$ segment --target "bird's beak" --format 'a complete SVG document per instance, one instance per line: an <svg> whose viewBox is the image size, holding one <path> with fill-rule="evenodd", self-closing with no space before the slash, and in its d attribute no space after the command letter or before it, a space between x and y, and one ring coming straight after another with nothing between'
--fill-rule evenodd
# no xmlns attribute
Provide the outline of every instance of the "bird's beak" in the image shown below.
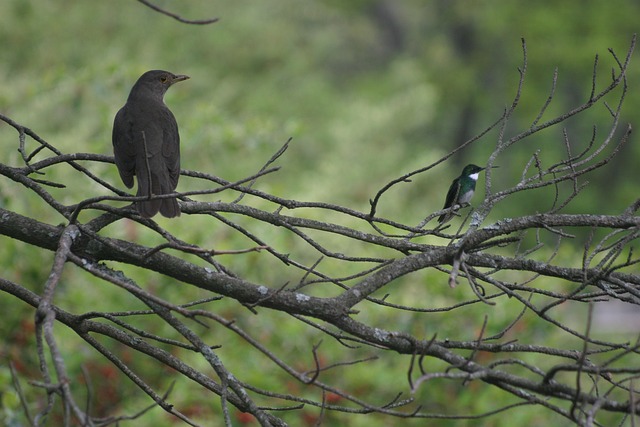
<svg viewBox="0 0 640 427"><path fill-rule="evenodd" d="M190 77L186 75L174 75L172 79L172 84L189 79Z"/></svg>
<svg viewBox="0 0 640 427"><path fill-rule="evenodd" d="M496 165L493 165L492 167L491 165L491 169L499 168L500 167ZM488 169L486 167L482 169Z"/></svg>

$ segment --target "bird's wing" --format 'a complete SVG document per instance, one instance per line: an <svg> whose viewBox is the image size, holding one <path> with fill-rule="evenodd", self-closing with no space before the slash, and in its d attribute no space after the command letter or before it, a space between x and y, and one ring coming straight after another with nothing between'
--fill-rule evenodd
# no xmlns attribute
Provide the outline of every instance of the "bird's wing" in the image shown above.
<svg viewBox="0 0 640 427"><path fill-rule="evenodd" d="M454 204L457 199L460 187L459 182L459 178L456 178L452 183L447 194L445 203L443 209L449 208L450 207Z"/></svg>
<svg viewBox="0 0 640 427"><path fill-rule="evenodd" d="M135 145L132 137L131 130L132 124L128 117L125 106L119 110L115 117L112 135L112 140L116 165L122 180L129 189L133 186L133 176L135 172L135 164L136 156Z"/></svg>
<svg viewBox="0 0 640 427"><path fill-rule="evenodd" d="M163 115L163 120L161 121L163 128L163 136L162 155L169 172L169 176L172 187L175 189L177 185L180 174L180 140L177 123L175 118L171 111L167 108Z"/></svg>
<svg viewBox="0 0 640 427"><path fill-rule="evenodd" d="M457 201L460 186L459 183L459 178L455 178L448 191L443 209L449 208ZM442 223L452 218L454 214L451 212L447 213L443 213L438 219L438 222Z"/></svg>

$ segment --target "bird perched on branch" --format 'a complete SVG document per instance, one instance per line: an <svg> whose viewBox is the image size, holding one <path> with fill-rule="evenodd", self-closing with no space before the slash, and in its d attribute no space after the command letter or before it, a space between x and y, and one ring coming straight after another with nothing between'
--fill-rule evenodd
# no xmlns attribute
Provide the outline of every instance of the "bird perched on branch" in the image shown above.
<svg viewBox="0 0 640 427"><path fill-rule="evenodd" d="M177 123L173 114L165 104L163 98L169 87L178 82L188 79L187 75L177 75L167 71L152 70L143 74L134 85L125 104L115 115L112 138L116 165L122 180L128 188L133 188L133 175L137 177L138 185L137 196L155 196L173 193L177 186L180 173L180 141ZM162 198L135 202L136 208L142 217L149 218L160 212L164 217L175 217L181 214L176 198Z"/></svg>
<svg viewBox="0 0 640 427"><path fill-rule="evenodd" d="M475 191L476 184L480 172L486 168L480 167L474 164L470 164L465 166L460 176L454 179L448 191L443 209L454 208L449 211L442 214L438 219L439 224L450 220L454 216L457 209L455 206L461 207L467 205L473 196Z"/></svg>

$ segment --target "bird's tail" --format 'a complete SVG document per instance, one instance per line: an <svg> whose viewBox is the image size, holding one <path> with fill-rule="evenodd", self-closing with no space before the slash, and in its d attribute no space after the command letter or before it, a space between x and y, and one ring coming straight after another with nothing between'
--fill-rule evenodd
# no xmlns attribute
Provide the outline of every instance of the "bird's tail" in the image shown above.
<svg viewBox="0 0 640 427"><path fill-rule="evenodd" d="M180 209L176 198L166 198L164 199L159 199L136 202L136 208L140 215L145 218L151 218L159 212L164 216L170 218L180 216ZM142 194L138 194L140 197Z"/></svg>
<svg viewBox="0 0 640 427"><path fill-rule="evenodd" d="M165 198L159 199L140 201L136 202L136 208L142 217L151 218L159 212L164 216L170 218L180 216L180 209L176 198ZM139 179L145 174L141 174L139 177L137 196L149 196L150 188L153 195L169 194L175 191L170 183L168 177L159 176L152 174L152 182L150 186L147 182L149 180L145 178Z"/></svg>
<svg viewBox="0 0 640 427"><path fill-rule="evenodd" d="M160 200L162 201L160 208L160 213L164 216L170 218L180 216L180 209L176 198L168 198Z"/></svg>

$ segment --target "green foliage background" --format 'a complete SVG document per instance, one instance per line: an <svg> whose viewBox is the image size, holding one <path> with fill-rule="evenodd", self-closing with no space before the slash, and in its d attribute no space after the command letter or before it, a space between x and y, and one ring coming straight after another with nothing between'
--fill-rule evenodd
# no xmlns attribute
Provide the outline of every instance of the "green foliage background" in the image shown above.
<svg viewBox="0 0 640 427"><path fill-rule="evenodd" d="M559 74L556 98L544 118L549 119L578 105L589 96L594 55L600 54L599 87L607 84L612 63L607 47L623 56L637 27L639 2L551 1L497 3L486 1L314 1L280 0L244 2L159 0L155 3L192 20L218 16L218 24L191 27L161 15L132 0L88 1L3 0L0 7L0 112L29 127L64 152L111 153L111 123L139 74L154 67L190 75L192 79L170 90L165 99L177 117L182 137L182 168L212 173L231 181L253 174L291 136L292 146L278 163L283 169L258 181L260 189L288 199L325 201L367 211L369 198L390 179L431 163L496 120L515 93L522 56L520 37L527 40L529 65L521 106L508 131L515 133L529 125L548 96L555 67ZM440 207L448 184L466 162L483 164L495 144L495 132L440 167L396 188L384 197L378 214L413 225ZM38 379L33 349L32 310L0 297L3 320L0 325L0 386L5 422L19 425L20 410L11 387L6 362L18 363L24 379ZM493 308L475 306L436 316L396 313L372 306L364 312L383 327L391 321L400 329L473 340L485 314L489 316L489 331L497 332L514 318L515 305L505 302ZM279 349L280 355L299 355L290 363L303 370L313 367L309 348L322 337L280 314L254 316L231 302L221 302L214 308ZM571 211L617 213L637 197L637 161L640 149L632 142L611 166L590 178L591 184L577 200ZM80 379L81 364L107 384L95 407L105 413L130 413L150 403L104 361L60 327L58 331L69 351L69 369ZM379 404L392 400L397 390L405 388L408 358L381 358L368 368L341 370L333 380ZM428 410L450 414L451 403L471 414L489 410L511 398L477 383L464 388L457 384L434 382L415 397ZM71 311L136 309L125 295L70 268L56 302ZM221 326L205 332L213 342L225 344L220 353L232 371L246 369L246 358L255 357L255 369L245 372L244 380L268 388L285 383L291 392L308 392L257 355L243 349L240 341ZM46 279L52 255L0 236L2 275L38 292ZM540 148L542 161L555 162L563 155L562 130L558 126L512 149L492 176L495 190L514 185L531 154ZM471 297L468 289L449 290L441 276L423 272L399 284L394 303L425 301L427 306L446 306ZM222 250L251 246L221 225L212 227L184 215L175 221L158 220L181 239ZM299 271L273 270L260 254L225 258L222 262L241 275L276 288L288 280L299 280ZM195 419L219 419L219 403L186 381L177 381L171 401ZM0 206L52 222L59 221L42 202L15 185L0 188ZM205 295L143 271L125 271L143 286L174 302L186 302ZM594 122L601 133L608 130L609 119L603 107L566 124L576 152L588 143ZM536 408L522 408L484 420L483 425L539 425L560 420ZM46 177L69 185L52 193L69 204L106 191L98 187L73 187L76 171L61 168ZM529 213L550 205L548 193L513 203L504 202L492 214L493 219ZM20 166L15 130L1 123L2 163ZM518 339L559 341L565 338L548 334L548 328L525 315ZM395 420L329 414L325 425L387 425ZM131 360L159 390L167 387L172 375L135 361L143 356L131 354ZM108 233L152 245L159 241L134 227L118 222ZM173 420L156 408L130 425L165 425ZM626 99L625 120L636 124L640 93L633 88ZM91 171L123 188L114 165L91 164ZM291 250L292 239L276 229L261 232L284 252ZM292 426L312 422L318 411L311 408L285 416ZM201 183L182 177L178 190L201 189ZM640 67L632 65L628 84L636 88ZM568 264L579 263L580 251L562 255ZM321 347L329 363L335 345L325 341ZM235 194L221 194L200 200L232 200ZM424 421L396 420L399 425L423 425ZM37 391L26 388L37 409ZM439 425L478 425L471 420ZM151 332L162 333L165 326L156 324ZM372 355L366 348L358 356Z"/></svg>

